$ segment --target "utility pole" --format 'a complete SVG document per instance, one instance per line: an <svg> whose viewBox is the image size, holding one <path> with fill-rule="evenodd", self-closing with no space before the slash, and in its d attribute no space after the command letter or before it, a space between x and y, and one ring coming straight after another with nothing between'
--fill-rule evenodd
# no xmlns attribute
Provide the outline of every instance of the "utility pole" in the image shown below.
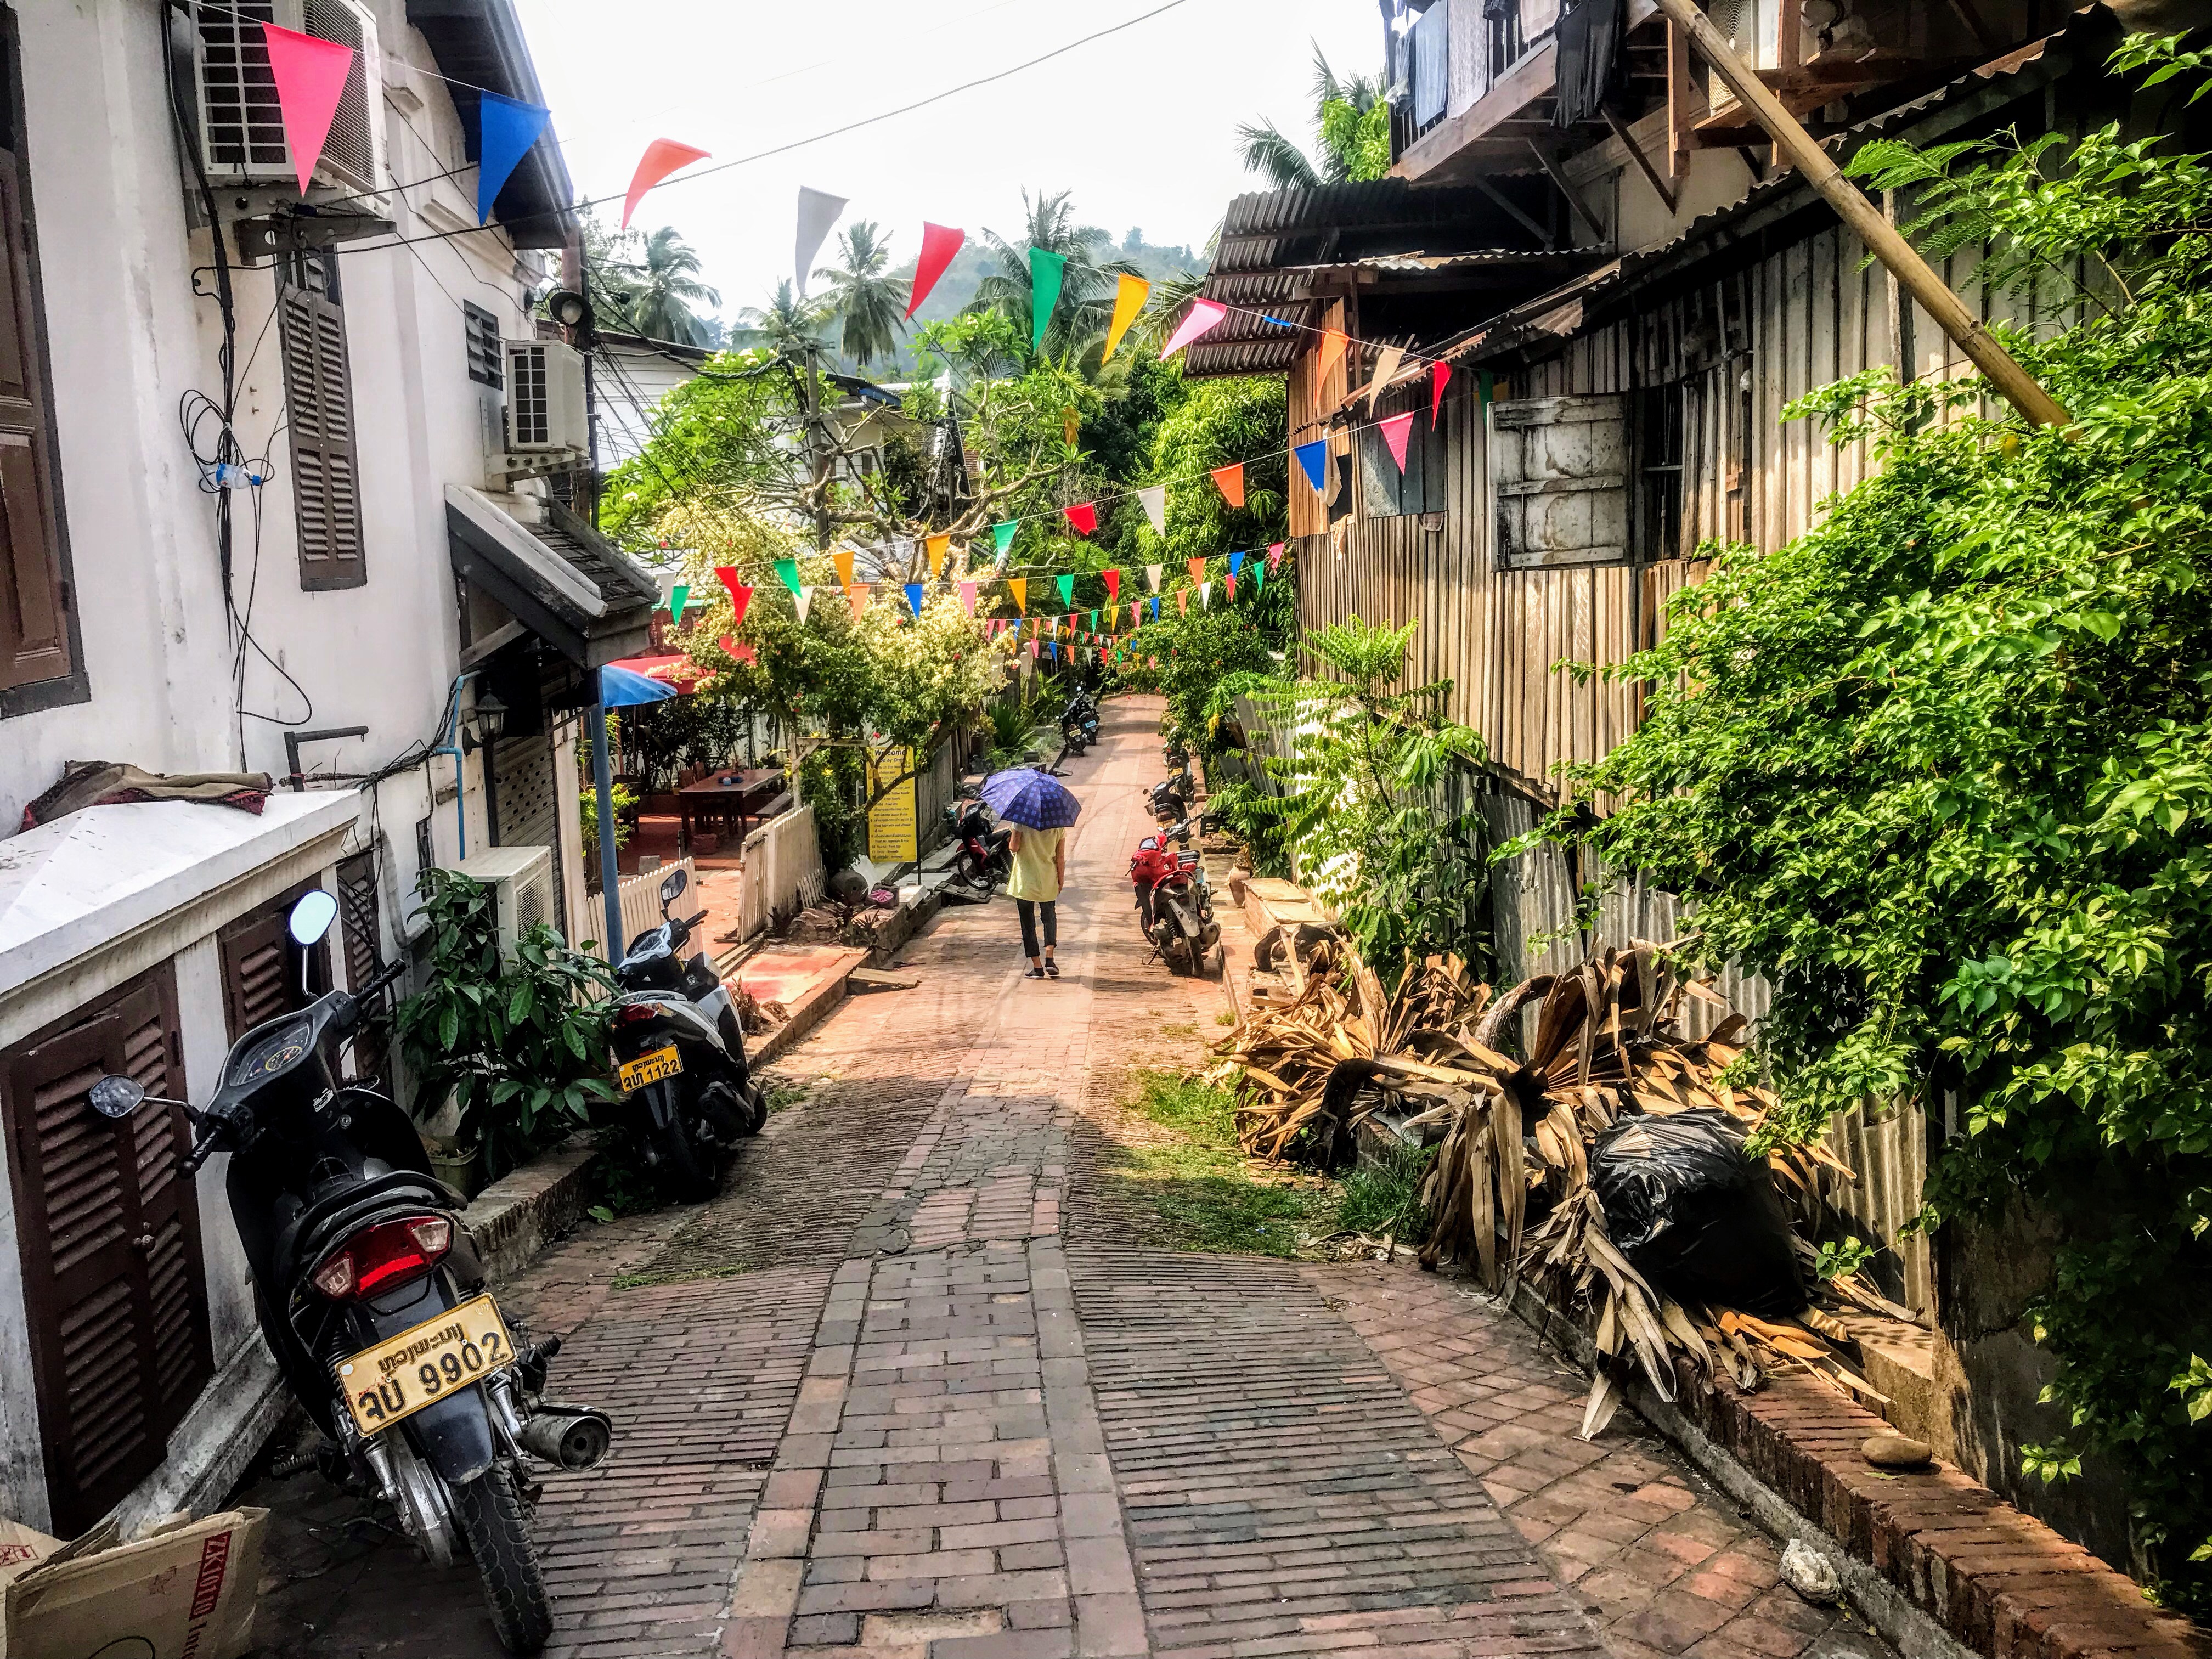
<svg viewBox="0 0 2212 1659"><path fill-rule="evenodd" d="M1779 149L1990 381L2032 424L2069 426L2073 417L1988 332L1954 292L1857 187L1721 35L1692 0L1656 0L1660 10L1683 33L1770 134Z"/></svg>
<svg viewBox="0 0 2212 1659"><path fill-rule="evenodd" d="M805 344L805 374L801 383L810 482L816 498L815 516L818 548L827 550L833 538L825 486L833 459L828 451L827 434L821 410L818 343L810 338Z"/></svg>

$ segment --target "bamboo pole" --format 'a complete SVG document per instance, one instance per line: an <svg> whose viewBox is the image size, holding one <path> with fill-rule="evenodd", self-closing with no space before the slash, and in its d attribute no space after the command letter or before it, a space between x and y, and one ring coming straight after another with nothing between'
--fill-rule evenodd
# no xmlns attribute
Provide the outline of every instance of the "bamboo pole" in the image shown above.
<svg viewBox="0 0 2212 1659"><path fill-rule="evenodd" d="M1660 10L1680 28L1774 139L1778 147L2007 400L2033 424L2069 425L2073 417L1988 332L1954 292L1874 205L1724 40L1692 0L1656 0Z"/></svg>

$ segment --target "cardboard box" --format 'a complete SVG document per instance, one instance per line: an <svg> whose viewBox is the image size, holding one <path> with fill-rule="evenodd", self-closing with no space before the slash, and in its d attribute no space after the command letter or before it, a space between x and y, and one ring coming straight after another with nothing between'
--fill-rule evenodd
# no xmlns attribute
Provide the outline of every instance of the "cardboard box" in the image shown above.
<svg viewBox="0 0 2212 1659"><path fill-rule="evenodd" d="M66 1545L0 1521L0 1556L16 1555L13 1567L0 1559L0 1584L4 1584L4 1612L0 1612L0 1659L235 1659L251 1646L267 1510L247 1508L193 1520L182 1513L156 1524L136 1541L122 1544L110 1522Z"/></svg>

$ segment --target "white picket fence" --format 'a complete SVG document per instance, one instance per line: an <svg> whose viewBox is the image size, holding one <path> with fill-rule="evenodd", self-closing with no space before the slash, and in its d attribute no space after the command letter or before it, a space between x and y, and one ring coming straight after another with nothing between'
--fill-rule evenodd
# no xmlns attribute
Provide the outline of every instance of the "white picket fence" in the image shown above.
<svg viewBox="0 0 2212 1659"><path fill-rule="evenodd" d="M688 855L673 864L664 864L659 867L621 878L620 896L623 945L641 933L660 924L659 888L673 870L681 867L695 889L698 878L693 861ZM678 913L689 915L696 907L696 898L688 908L679 900Z"/></svg>
<svg viewBox="0 0 2212 1659"><path fill-rule="evenodd" d="M747 835L744 843L738 942L750 940L767 928L778 915L787 915L820 898L824 876L813 808L806 805L768 822Z"/></svg>

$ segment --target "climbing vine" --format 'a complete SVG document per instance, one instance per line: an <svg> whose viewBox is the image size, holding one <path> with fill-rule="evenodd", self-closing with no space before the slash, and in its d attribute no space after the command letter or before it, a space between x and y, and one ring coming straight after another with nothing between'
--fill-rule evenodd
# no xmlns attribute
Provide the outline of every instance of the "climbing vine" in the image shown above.
<svg viewBox="0 0 2212 1659"><path fill-rule="evenodd" d="M1626 744L1572 776L1579 799L1611 816L1562 813L1544 833L1584 836L1604 860L1695 901L1698 954L1759 969L1775 988L1762 1044L1800 1136L1864 1101L1915 1097L1954 1126L1929 1182L1927 1221L1989 1213L2012 1200L2057 1221L2063 1242L2032 1326L2061 1367L2047 1395L2073 1425L2063 1439L2025 1449L2029 1471L2063 1479L2090 1449L2118 1461L2135 1502L2136 1536L2158 1595L2195 1613L2212 1612L2212 1304L2193 1294L2212 1262L2212 170L2111 127L2078 138L1866 148L1852 165L1877 188L1912 192L1924 246L1990 245L1986 279L2071 326L2007 333L2007 344L2075 416L2072 430L2029 429L1972 381L1900 384L1877 370L1808 396L1790 414L1826 422L1835 442L1870 441L1881 467L1778 552L1717 548L1711 579L1673 600L1663 641L1616 672L1643 687L1650 716ZM2168 42L2132 45L2117 67L2193 70Z"/></svg>

